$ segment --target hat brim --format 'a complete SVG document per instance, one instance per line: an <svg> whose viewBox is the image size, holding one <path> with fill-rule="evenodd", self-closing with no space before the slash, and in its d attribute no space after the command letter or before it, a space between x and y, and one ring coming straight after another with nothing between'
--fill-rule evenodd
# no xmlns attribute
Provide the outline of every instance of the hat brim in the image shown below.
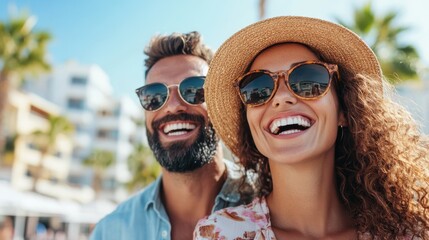
<svg viewBox="0 0 429 240"><path fill-rule="evenodd" d="M345 69L352 75L363 74L381 79L382 75L379 63L374 53L362 39L350 30L340 25L319 19L295 16L285 16L272 18L255 23L244 28L225 41L216 52L210 65L205 84L205 97L209 115L214 127L224 143L234 154L238 156L239 132L239 122L241 101L234 86L236 79L243 75L257 54L268 47L280 43L292 42L305 44L320 53L326 62L338 64L340 68Z"/></svg>

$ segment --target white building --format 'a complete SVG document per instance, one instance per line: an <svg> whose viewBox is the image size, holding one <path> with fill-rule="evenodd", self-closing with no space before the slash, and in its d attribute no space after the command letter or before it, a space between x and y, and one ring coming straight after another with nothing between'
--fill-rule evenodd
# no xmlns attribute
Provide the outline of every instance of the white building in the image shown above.
<svg viewBox="0 0 429 240"><path fill-rule="evenodd" d="M114 168L111 168L106 177L105 186L108 190L114 191L118 201L122 200L127 197L127 194L123 188L119 188L117 183L126 183L131 177L129 171L128 172L127 160L137 143L146 140L142 135L143 131L142 127L137 123L143 119L143 111L140 106L136 104L133 100L125 96L118 100L114 100L110 106L100 109L97 113L96 120L97 124L96 131L96 135L93 148L108 151L114 149L116 164Z"/></svg>
<svg viewBox="0 0 429 240"><path fill-rule="evenodd" d="M110 168L103 184L106 190L103 195L119 201L125 197L123 193L119 195L117 193L112 195L112 191L117 189L130 177L127 167L127 159L132 150L135 143L143 141L142 128L138 126L137 121L143 119L143 111L138 104L128 97L116 99L113 94L113 90L107 75L98 65L84 65L71 61L60 66L56 66L51 74L43 77L38 81L32 81L27 84L26 89L34 92L59 105L67 116L75 126L76 130L72 164L70 170L70 182L77 184L90 184L93 178L93 171L82 165L82 161L96 149L111 151L116 158L116 165Z"/></svg>
<svg viewBox="0 0 429 240"><path fill-rule="evenodd" d="M83 187L72 187L67 184L70 170L72 147L73 149L73 140L68 136L63 134L58 136L54 150L54 152L50 152L44 156L32 136L35 131L46 131L49 127L49 117L61 114L60 108L54 104L34 94L17 91L10 91L6 111L5 125L9 136L15 136L13 154L7 156L12 158L10 168L5 167L1 170L4 172L9 172L8 176L13 187L20 190L32 190L34 182L34 174L40 165L43 169L40 178L35 186L36 191L45 195L61 199L72 199L81 202L88 202L92 200L94 195L92 189Z"/></svg>

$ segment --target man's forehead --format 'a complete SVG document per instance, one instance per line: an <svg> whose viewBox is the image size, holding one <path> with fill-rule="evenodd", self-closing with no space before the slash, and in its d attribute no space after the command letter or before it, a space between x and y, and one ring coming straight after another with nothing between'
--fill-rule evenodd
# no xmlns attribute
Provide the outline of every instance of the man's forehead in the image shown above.
<svg viewBox="0 0 429 240"><path fill-rule="evenodd" d="M183 79L187 77L194 76L205 76L208 70L208 64L202 59L198 57L190 55L178 55L164 58L158 61L151 69L148 73L146 79L146 83L158 82L169 83L178 83Z"/></svg>

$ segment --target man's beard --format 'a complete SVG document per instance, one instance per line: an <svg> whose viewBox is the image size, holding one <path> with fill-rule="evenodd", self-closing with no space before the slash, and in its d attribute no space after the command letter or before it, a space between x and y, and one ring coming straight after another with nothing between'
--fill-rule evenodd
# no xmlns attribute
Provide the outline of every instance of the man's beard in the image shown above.
<svg viewBox="0 0 429 240"><path fill-rule="evenodd" d="M148 143L160 165L168 171L181 173L193 171L194 170L200 168L206 164L211 162L216 152L218 141L212 123L206 124L203 116L181 113L176 115L168 115L152 123L152 128L154 133L147 132ZM179 121L190 121L200 123L199 133L196 139L193 143L189 143L189 140L175 142L164 147L160 141L158 129L161 124L171 121Z"/></svg>

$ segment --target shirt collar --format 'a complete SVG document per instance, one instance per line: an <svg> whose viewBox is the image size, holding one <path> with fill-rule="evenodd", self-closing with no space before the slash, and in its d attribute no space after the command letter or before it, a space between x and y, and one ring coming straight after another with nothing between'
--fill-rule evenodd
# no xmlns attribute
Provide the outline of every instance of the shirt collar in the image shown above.
<svg viewBox="0 0 429 240"><path fill-rule="evenodd" d="M223 161L225 164L227 173L227 177L219 193L216 197L216 203L219 198L224 201L232 203L236 203L240 201L242 197L238 190L243 182L244 169L237 164L230 160L223 159ZM160 176L155 180L154 184L150 190L149 199L145 206L145 210L147 210L153 206L156 211L160 212L164 209L161 200L162 177Z"/></svg>
<svg viewBox="0 0 429 240"><path fill-rule="evenodd" d="M162 208L161 195L162 180L161 175L155 180L152 187L150 190L149 199L146 204L145 207L146 212L149 208L153 206L155 209L159 211Z"/></svg>
<svg viewBox="0 0 429 240"><path fill-rule="evenodd" d="M239 186L243 183L243 179L244 171L240 166L229 160L224 159L224 162L226 167L227 173L227 177L222 187L220 192L217 197L221 198L225 201L229 202L236 203L241 199L240 193L237 191Z"/></svg>

